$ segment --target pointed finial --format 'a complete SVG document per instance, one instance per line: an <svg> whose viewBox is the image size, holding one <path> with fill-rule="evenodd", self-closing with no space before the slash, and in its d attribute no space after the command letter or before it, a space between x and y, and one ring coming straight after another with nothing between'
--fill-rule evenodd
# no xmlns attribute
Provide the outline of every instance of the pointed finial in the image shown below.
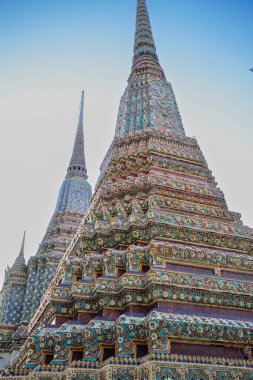
<svg viewBox="0 0 253 380"><path fill-rule="evenodd" d="M24 231L22 242L19 254L16 259L13 265L10 269L11 273L13 271L19 270L20 271L25 271L25 263L24 252L25 238L26 232Z"/></svg>
<svg viewBox="0 0 253 380"><path fill-rule="evenodd" d="M24 249L25 241L26 231L24 231L22 242L20 251L19 256L20 257L24 257Z"/></svg>
<svg viewBox="0 0 253 380"><path fill-rule="evenodd" d="M68 169L67 177L71 177L76 175L84 177L86 179L88 178L87 173L85 158L84 151L84 143L83 124L84 102L84 91L82 91L81 98L80 109L78 126L74 144L73 152L72 155Z"/></svg>
<svg viewBox="0 0 253 380"><path fill-rule="evenodd" d="M136 27L134 47L134 52L132 68L132 73L137 70L151 68L153 72L157 70L159 75L163 74L163 71L160 65L158 57L156 52L156 48L152 32L149 16L146 3L146 0L137 0L137 6Z"/></svg>
<svg viewBox="0 0 253 380"><path fill-rule="evenodd" d="M80 109L79 116L79 120L78 127L81 124L83 127L83 119L84 103L84 89L81 94Z"/></svg>

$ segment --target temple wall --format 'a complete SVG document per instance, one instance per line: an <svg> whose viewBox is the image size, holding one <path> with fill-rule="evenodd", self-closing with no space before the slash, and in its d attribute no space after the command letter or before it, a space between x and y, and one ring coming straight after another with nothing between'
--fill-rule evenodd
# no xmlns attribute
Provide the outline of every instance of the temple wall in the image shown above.
<svg viewBox="0 0 253 380"><path fill-rule="evenodd" d="M45 271L45 265L44 260L40 259L38 262L38 269L37 271L36 282L33 297L32 309L31 316L35 313L40 303L40 302L43 292L44 277Z"/></svg>
<svg viewBox="0 0 253 380"><path fill-rule="evenodd" d="M11 353L9 352L0 352L0 371L6 369L10 362L11 358Z"/></svg>
<svg viewBox="0 0 253 380"><path fill-rule="evenodd" d="M11 354L10 361L10 365L12 365L12 364L18 355L20 351L19 349L14 349Z"/></svg>
<svg viewBox="0 0 253 380"><path fill-rule="evenodd" d="M3 323L16 325L19 324L21 317L23 309L26 289L26 285L16 284L15 283L11 285L8 301L6 305L3 306L6 308L5 316L2 321Z"/></svg>
<svg viewBox="0 0 253 380"><path fill-rule="evenodd" d="M46 263L46 267L44 277L43 290L43 294L46 291L50 283L53 279L54 275L55 275L58 263L52 262L49 261L51 260L47 260Z"/></svg>
<svg viewBox="0 0 253 380"><path fill-rule="evenodd" d="M7 315L7 306L10 293L11 289L11 288L10 284L6 285L5 283L1 292L0 315L0 323L4 323L6 319Z"/></svg>
<svg viewBox="0 0 253 380"><path fill-rule="evenodd" d="M28 267L28 281L27 285L25 298L24 303L24 308L22 316L21 321L22 322L26 323L30 321L33 299L34 292L36 281L37 270L36 265L36 259L35 257L31 257Z"/></svg>

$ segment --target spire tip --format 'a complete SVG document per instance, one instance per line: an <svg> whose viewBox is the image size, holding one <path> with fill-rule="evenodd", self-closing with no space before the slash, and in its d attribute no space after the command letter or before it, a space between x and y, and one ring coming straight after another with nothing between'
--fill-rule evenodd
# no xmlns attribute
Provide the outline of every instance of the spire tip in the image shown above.
<svg viewBox="0 0 253 380"><path fill-rule="evenodd" d="M162 69L160 65L158 56L157 55L155 42L153 37L151 25L148 11L147 7L146 0L138 0L137 3L136 28L135 36L134 49L134 53L132 65L132 74L139 71L146 70L152 67L154 72L155 70L158 75L164 75Z"/></svg>
<svg viewBox="0 0 253 380"><path fill-rule="evenodd" d="M25 243L26 231L24 231L23 236L21 247L19 255L20 256L24 257L24 249Z"/></svg>
<svg viewBox="0 0 253 380"><path fill-rule="evenodd" d="M71 177L76 175L81 176L87 179L87 172L84 151L84 143L83 124L84 102L84 90L82 90L81 95L80 108L78 125L74 144L72 156L70 162L67 173L67 177Z"/></svg>

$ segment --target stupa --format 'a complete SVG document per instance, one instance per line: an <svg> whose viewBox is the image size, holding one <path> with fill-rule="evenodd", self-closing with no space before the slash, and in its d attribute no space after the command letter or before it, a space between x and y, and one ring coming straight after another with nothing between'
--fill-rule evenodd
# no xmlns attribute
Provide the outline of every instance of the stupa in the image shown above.
<svg viewBox="0 0 253 380"><path fill-rule="evenodd" d="M143 380L224 380L253 379L252 343L253 331L252 311L253 303L253 230L243 225L240 214L228 210L223 192L219 189L195 138L186 136L172 87L167 81L158 59L145 0L138 0L133 62L128 84L120 103L115 136L101 166L101 173L87 214L59 266L57 273L36 314L29 324L29 337L12 367L1 376L10 379Z"/></svg>
<svg viewBox="0 0 253 380"><path fill-rule="evenodd" d="M82 92L78 125L71 159L68 167L66 176L60 189L55 211L52 217L42 241L35 256L30 257L28 264L25 264L24 252L25 234L24 236L20 252L13 266L7 269L0 299L0 369L3 369L9 362L13 360L27 336L27 326L40 304L41 299L55 274L57 266L60 260L63 256L88 208L90 199L92 194L91 187L87 180L88 178L84 150L83 122L84 102L84 92Z"/></svg>

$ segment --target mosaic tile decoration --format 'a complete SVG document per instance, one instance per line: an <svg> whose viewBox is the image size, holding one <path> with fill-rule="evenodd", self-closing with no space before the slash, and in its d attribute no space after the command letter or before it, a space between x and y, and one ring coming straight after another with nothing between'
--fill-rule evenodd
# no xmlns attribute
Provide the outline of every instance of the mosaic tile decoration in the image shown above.
<svg viewBox="0 0 253 380"><path fill-rule="evenodd" d="M229 210L223 192L219 189L196 140L186 136L171 85L167 82L157 56L145 0L138 0L133 63L127 87L120 104L115 137L105 157L91 204L61 262L52 281L27 329L27 338L9 369L1 373L6 379L153 380L210 380L253 379L253 258L253 230L242 223L240 214ZM30 283L41 283L41 278L53 278L44 261L35 279L27 278ZM73 173L79 170L85 179L85 167L74 163L65 180L74 178ZM41 296L35 285L33 303ZM67 199L72 192L64 185ZM59 207L67 200L61 195ZM53 223L49 228L50 234L54 234ZM80 201L76 194L75 205Z"/></svg>

